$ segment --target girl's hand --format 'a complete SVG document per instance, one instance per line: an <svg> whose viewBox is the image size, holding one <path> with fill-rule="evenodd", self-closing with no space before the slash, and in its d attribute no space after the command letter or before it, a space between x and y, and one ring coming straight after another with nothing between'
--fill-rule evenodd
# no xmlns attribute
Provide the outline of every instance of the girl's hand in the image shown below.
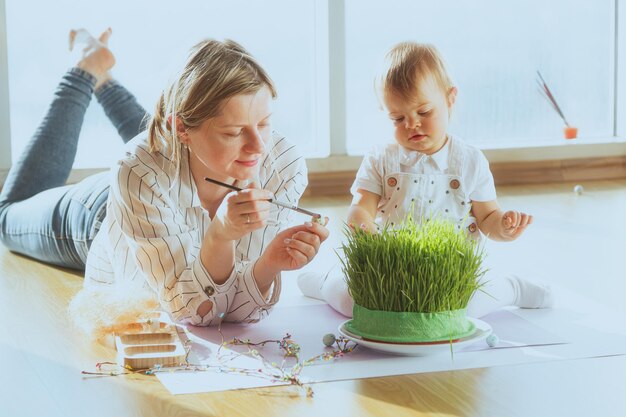
<svg viewBox="0 0 626 417"><path fill-rule="evenodd" d="M370 225L364 224L366 223L362 223L359 225L359 229L365 232L372 234L378 234L379 230L378 229L374 223L370 223ZM357 230L356 225L353 223L349 223L348 225L351 231L354 232Z"/></svg>
<svg viewBox="0 0 626 417"><path fill-rule="evenodd" d="M302 225L292 227L278 233L268 246L257 264L257 268L268 269L268 274L272 276L281 271L296 270L309 263L316 255L322 242L328 238L329 230L325 227L329 218L325 218L323 224L312 222L307 222Z"/></svg>
<svg viewBox="0 0 626 417"><path fill-rule="evenodd" d="M252 232L265 226L270 212L270 204L268 200L272 197L272 193L266 190L259 189L256 184L251 184L248 189L228 194L219 208L211 223L211 228L214 236L221 240L228 241L235 241Z"/></svg>
<svg viewBox="0 0 626 417"><path fill-rule="evenodd" d="M514 211L508 211L503 214L502 219L502 234L506 237L511 239L515 239L521 235L524 231L528 225L532 224L533 216L522 212Z"/></svg>

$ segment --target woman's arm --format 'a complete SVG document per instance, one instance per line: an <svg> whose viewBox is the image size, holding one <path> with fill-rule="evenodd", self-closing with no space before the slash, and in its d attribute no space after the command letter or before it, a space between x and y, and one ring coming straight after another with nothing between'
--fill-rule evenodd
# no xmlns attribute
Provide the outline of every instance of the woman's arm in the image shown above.
<svg viewBox="0 0 626 417"><path fill-rule="evenodd" d="M152 174L151 170L139 171L145 166L136 159L129 163L122 163L117 170L117 180L113 181L109 198L108 215L120 230L119 239L124 239L128 247L128 258L122 253L115 250L118 244L113 240L114 262L123 263L133 262L140 274L157 294L162 307L177 321L187 321L196 325L210 325L215 317L228 311L237 291L237 272L230 263L231 274L226 279L214 280L202 262L200 251L203 244L203 231L205 218L201 207L181 208L167 195L171 186L168 180Z"/></svg>
<svg viewBox="0 0 626 417"><path fill-rule="evenodd" d="M222 283L231 275L235 259L235 246L236 242L258 229L265 227L270 213L271 205L268 200L273 197L272 192L260 189L254 184L248 188L238 192L227 195L214 216L205 235L202 247L200 252L203 263L216 283Z"/></svg>
<svg viewBox="0 0 626 417"><path fill-rule="evenodd" d="M266 225L266 220L270 213L270 204L267 200L273 196L269 191L251 187L242 191L228 195L218 210L206 232L200 252L200 256L203 264L215 283L222 284L231 276L236 262L235 255L236 242L246 235ZM211 311L212 305L211 301L206 301L198 308L198 314L203 316ZM270 286L271 282L269 282L266 289L258 288L266 293Z"/></svg>
<svg viewBox="0 0 626 417"><path fill-rule="evenodd" d="M200 250L200 260L209 274L213 277L213 281L217 284L224 284L232 274L235 261L235 249L234 241L221 238L213 221L207 231L204 237L202 246ZM211 311L213 307L213 302L206 300L198 307L197 314L201 317L206 317Z"/></svg>

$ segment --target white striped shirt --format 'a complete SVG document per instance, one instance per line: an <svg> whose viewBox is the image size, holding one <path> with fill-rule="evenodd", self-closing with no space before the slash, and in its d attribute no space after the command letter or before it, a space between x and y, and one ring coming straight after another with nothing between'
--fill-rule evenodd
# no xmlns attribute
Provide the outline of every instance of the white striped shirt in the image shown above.
<svg viewBox="0 0 626 417"><path fill-rule="evenodd" d="M272 204L267 226L245 236L236 243L235 255L236 259L232 274L223 284L215 284L203 265L199 255L204 235L211 221L207 211L202 207L190 169L188 150L181 151L180 171L177 176L175 167L163 153L150 153L145 132L128 143L126 155L113 170L106 217L90 249L86 267L85 285L108 283L146 284L157 293L162 307L172 315L172 319L205 326L218 323L224 313L223 320L252 322L257 321L277 302L280 295L280 274L275 277L271 295L268 300L260 293L253 276L254 263L278 232L288 226L292 212ZM259 177L261 187L274 193L277 199L296 205L307 184L307 173L304 159L290 142L274 133L260 168ZM202 318L197 313L198 306L208 299L214 304L212 310Z"/></svg>

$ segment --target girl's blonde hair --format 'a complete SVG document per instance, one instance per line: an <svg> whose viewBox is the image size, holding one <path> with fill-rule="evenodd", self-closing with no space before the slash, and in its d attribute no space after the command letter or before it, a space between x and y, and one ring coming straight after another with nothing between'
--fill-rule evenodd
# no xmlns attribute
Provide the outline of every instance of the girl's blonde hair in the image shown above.
<svg viewBox="0 0 626 417"><path fill-rule="evenodd" d="M148 139L151 152L158 152L169 146L172 163L179 167L181 146L176 131L177 118L187 128L198 128L205 120L219 115L224 100L239 94L253 94L265 87L269 88L273 98L276 98L276 89L270 77L255 59L237 42L230 40L220 41L209 39L199 43L192 48L184 68L177 78L161 95L157 103L155 111L148 125Z"/></svg>
<svg viewBox="0 0 626 417"><path fill-rule="evenodd" d="M389 93L397 94L406 99L412 99L418 91L420 83L429 77L433 77L434 80L442 90L446 96L453 86L451 79L448 73L443 59L436 47L432 45L413 42L403 42L395 45L386 55L385 62L380 77L377 83L382 94Z"/></svg>

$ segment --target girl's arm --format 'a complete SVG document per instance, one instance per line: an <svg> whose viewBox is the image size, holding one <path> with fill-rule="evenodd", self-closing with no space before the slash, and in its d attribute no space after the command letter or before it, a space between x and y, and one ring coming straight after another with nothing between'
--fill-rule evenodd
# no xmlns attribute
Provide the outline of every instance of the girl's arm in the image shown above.
<svg viewBox="0 0 626 417"><path fill-rule="evenodd" d="M472 213L476 220L480 231L494 241L511 241L516 239L523 233L527 226L531 224L533 219L532 215L516 211L501 212L496 200L482 202L472 201Z"/></svg>
<svg viewBox="0 0 626 417"><path fill-rule="evenodd" d="M359 227L376 234L378 228L374 222L377 208L380 201L380 195L358 188L349 210L347 222L350 227Z"/></svg>

